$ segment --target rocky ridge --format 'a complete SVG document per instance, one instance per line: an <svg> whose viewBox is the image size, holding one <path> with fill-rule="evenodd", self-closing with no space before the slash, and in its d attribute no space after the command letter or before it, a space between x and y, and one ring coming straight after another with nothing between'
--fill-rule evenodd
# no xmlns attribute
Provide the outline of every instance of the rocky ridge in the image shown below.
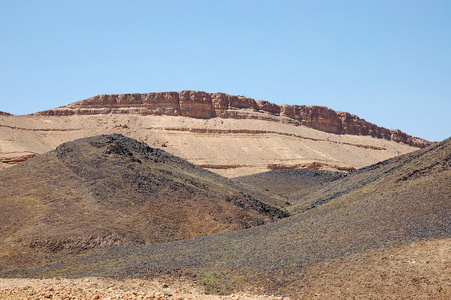
<svg viewBox="0 0 451 300"><path fill-rule="evenodd" d="M229 95L224 93L208 93L201 91L186 90L178 92L170 92L99 95L80 101L53 109L39 112L32 115L53 116L115 114L161 115L172 116L181 116L204 119L216 118L251 119L267 120L305 126L330 133L369 136L394 141L416 147L423 148L429 146L431 142L407 134L397 129L393 130L378 126L347 112L339 112L323 106L299 105L279 105L266 101L256 100L242 96Z"/></svg>

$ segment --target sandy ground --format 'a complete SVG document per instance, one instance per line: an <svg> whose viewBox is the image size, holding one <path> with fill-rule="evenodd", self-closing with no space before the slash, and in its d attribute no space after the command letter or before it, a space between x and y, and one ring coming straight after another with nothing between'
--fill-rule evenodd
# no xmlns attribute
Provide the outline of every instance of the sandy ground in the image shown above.
<svg viewBox="0 0 451 300"><path fill-rule="evenodd" d="M165 116L146 116L122 114L120 115L91 115L58 117L46 116L0 116L0 159L8 153L30 152L43 153L53 149L62 143L79 138L101 134L119 133L146 143L153 147L157 147L225 176L232 177L247 175L271 170L272 166L281 167L307 167L313 163L319 163L323 169L336 170L342 168L359 168L417 149L403 144L367 136L339 135L331 134L306 127L263 120L245 119L201 119Z"/></svg>
<svg viewBox="0 0 451 300"><path fill-rule="evenodd" d="M83 278L81 279L0 279L0 299L105 299L172 299L176 300L180 299L201 299L208 300L231 299L268 299L290 299L264 295L253 295L242 293L224 296L216 295L207 295L201 288L188 283L167 283L163 282L140 280L136 279L121 281L99 278Z"/></svg>

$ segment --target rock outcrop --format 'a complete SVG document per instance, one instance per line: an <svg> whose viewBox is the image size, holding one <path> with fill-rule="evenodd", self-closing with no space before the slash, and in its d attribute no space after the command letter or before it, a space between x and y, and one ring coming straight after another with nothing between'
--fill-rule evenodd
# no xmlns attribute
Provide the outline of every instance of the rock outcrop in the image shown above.
<svg viewBox="0 0 451 300"><path fill-rule="evenodd" d="M7 164L14 165L21 162L25 161L38 155L37 153L27 152L28 151L24 151L20 152L3 152L5 153L0 152L0 165L3 164Z"/></svg>
<svg viewBox="0 0 451 300"><path fill-rule="evenodd" d="M242 96L237 96L220 93L208 93L200 91L191 91L187 90L179 92L166 92L139 94L123 94L101 95L50 110L39 112L34 115L81 115L114 114L164 115L175 116L182 116L196 118L211 118L260 119L306 126L314 129L337 134L345 134L369 136L403 143L411 146L423 148L429 146L431 142L407 134L398 130L392 130L377 126L349 113L335 111L325 106L295 105L279 105L266 101L256 100Z"/></svg>

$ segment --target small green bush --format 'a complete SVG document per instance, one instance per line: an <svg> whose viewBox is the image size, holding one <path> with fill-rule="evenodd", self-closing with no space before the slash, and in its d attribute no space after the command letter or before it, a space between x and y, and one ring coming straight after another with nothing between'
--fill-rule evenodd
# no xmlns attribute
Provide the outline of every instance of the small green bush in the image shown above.
<svg viewBox="0 0 451 300"><path fill-rule="evenodd" d="M215 271L203 271L201 275L201 282L202 284L205 288L205 293L208 294L226 295L230 292L231 288L229 284L229 279L226 275L222 274L219 274Z"/></svg>

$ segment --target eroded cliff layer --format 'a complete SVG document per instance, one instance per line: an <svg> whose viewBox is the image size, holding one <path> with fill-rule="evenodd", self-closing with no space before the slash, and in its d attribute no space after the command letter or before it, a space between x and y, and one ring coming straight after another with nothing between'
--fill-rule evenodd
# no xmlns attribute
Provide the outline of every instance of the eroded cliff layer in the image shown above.
<svg viewBox="0 0 451 300"><path fill-rule="evenodd" d="M375 125L347 112L339 112L323 106L297 105L279 105L266 101L256 100L242 96L238 96L221 93L210 93L186 90L179 92L162 92L158 93L98 95L84 100L50 110L39 112L34 115L60 116L75 115L124 114L180 116L205 119L217 117L222 118L267 120L306 126L315 129L331 133L367 136L400 142L411 146L423 148L429 146L431 142L407 134L397 129L393 130Z"/></svg>

